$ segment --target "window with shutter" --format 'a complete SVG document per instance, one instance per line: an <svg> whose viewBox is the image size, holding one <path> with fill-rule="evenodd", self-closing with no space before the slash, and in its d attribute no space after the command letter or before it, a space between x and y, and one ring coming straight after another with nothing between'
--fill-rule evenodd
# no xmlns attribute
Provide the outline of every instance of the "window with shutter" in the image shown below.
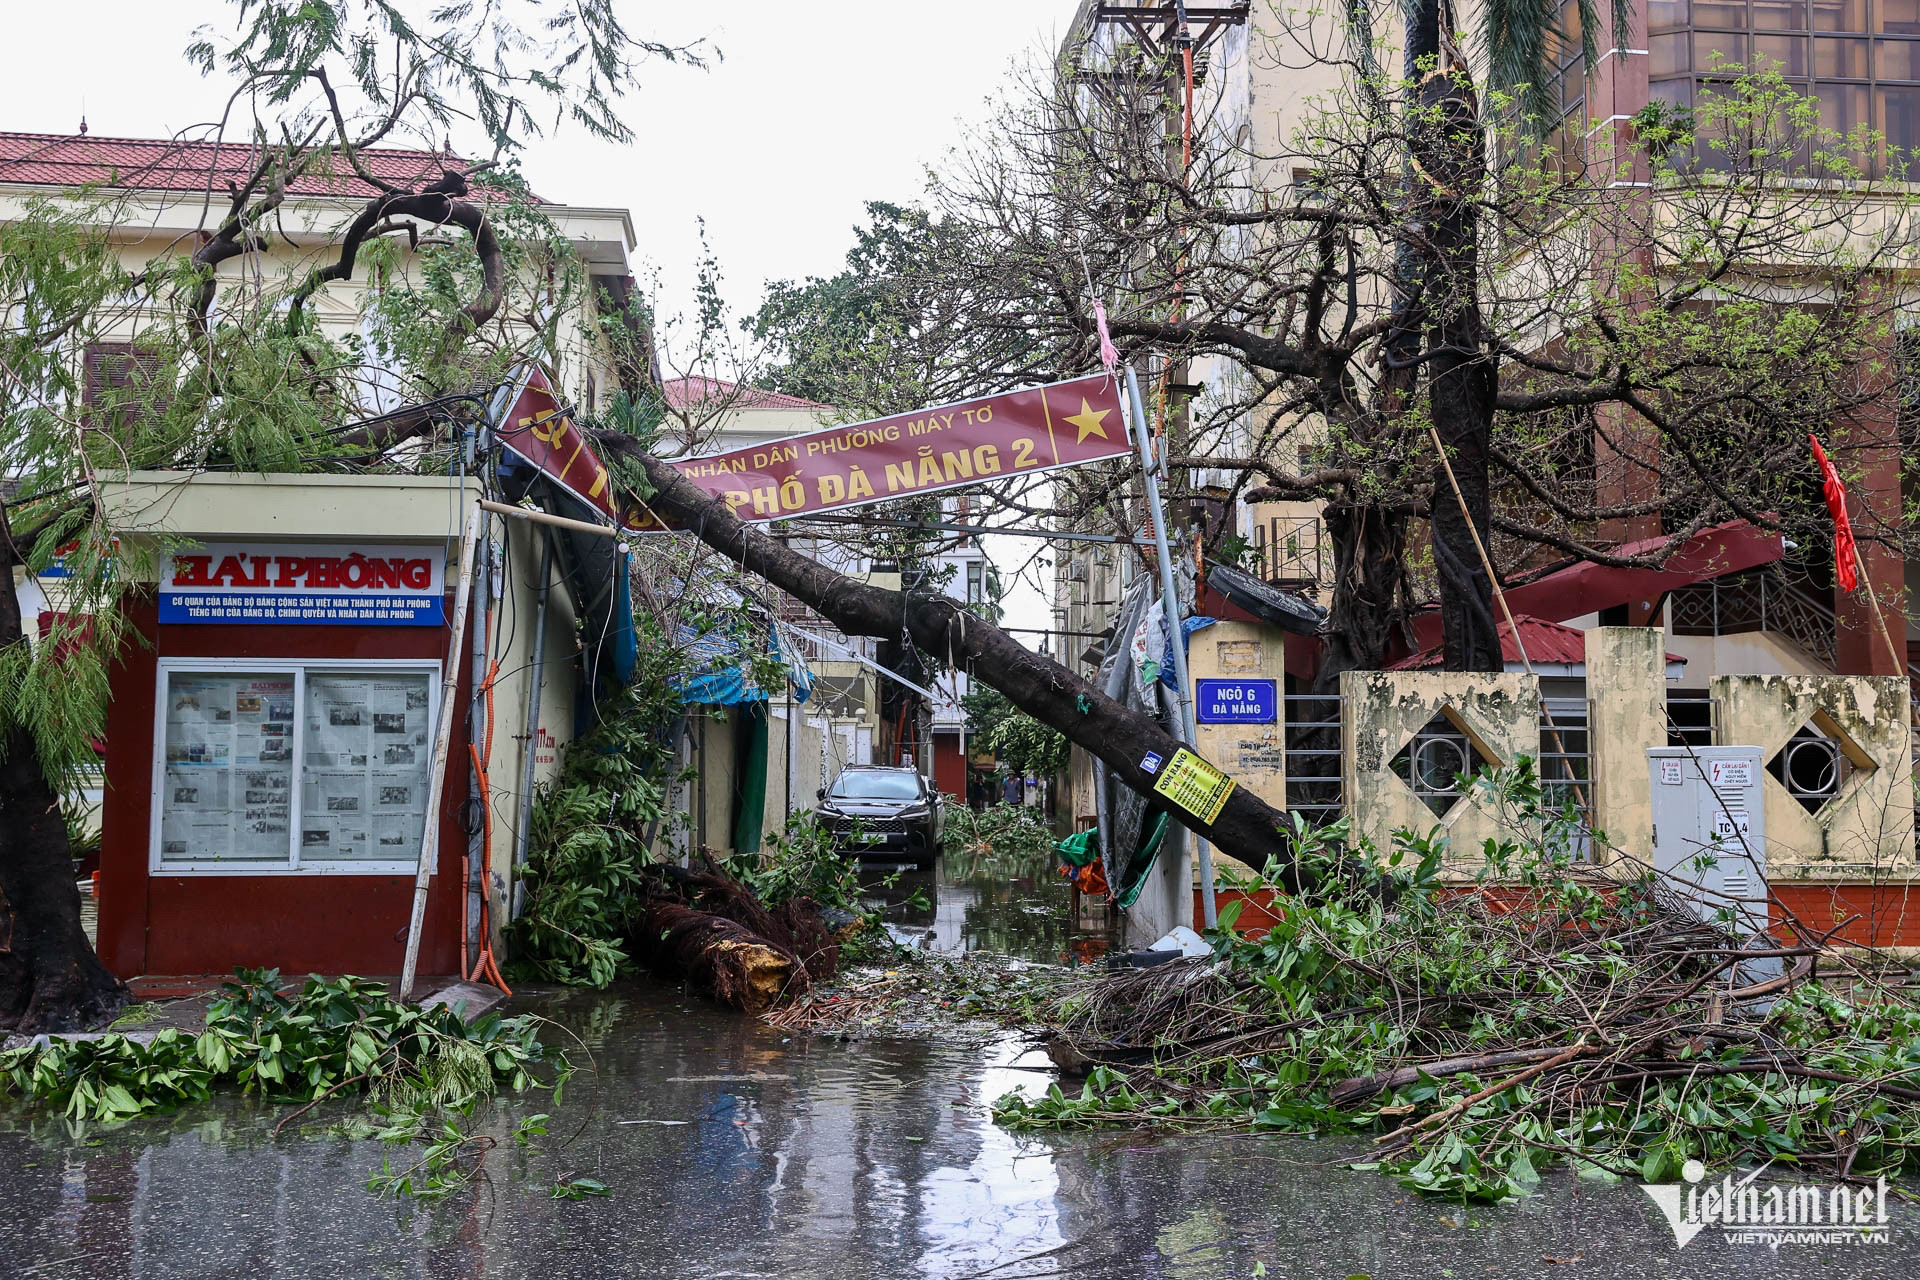
<svg viewBox="0 0 1920 1280"><path fill-rule="evenodd" d="M89 409L88 420L95 421L94 415L103 412L110 415L115 425L131 422L143 389L154 373L159 361L153 353L126 342L102 342L87 345L85 356L83 404Z"/></svg>

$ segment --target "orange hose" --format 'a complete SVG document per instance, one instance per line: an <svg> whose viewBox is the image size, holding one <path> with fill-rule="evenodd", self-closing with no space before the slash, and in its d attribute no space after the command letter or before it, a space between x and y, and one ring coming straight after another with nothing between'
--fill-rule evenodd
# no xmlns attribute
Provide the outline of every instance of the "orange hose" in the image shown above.
<svg viewBox="0 0 1920 1280"><path fill-rule="evenodd" d="M499 669L499 661L493 660L481 689L485 707L484 747L469 742L469 750L475 774L482 816L483 875L490 875L492 824L490 781L485 762L491 758L494 724L494 689ZM469 981L479 981L484 978L510 997L513 993L502 978L491 947L489 896L483 889L481 904L481 927L479 951ZM467 914L463 908L463 964L465 953L465 931Z"/></svg>

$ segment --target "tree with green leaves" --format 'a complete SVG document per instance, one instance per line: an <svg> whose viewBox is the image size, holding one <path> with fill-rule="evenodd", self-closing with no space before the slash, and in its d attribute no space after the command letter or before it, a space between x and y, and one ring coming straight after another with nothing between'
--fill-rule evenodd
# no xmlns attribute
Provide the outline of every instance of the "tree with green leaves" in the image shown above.
<svg viewBox="0 0 1920 1280"><path fill-rule="evenodd" d="M122 592L151 574L158 548L119 544L103 482L124 470L226 468L276 472L358 464L402 438L425 442L403 465L436 465L449 424L525 350L560 359L559 306L584 280L565 243L524 196L515 162L528 146L562 123L617 142L633 137L618 108L647 59L701 60L705 50L634 37L607 0L581 0L558 10L531 0L480 7L366 0L233 0L232 26L199 30L186 52L190 63L233 84L221 117L178 135L183 157L206 157L213 142L247 157L238 180L210 169L201 233L131 268L114 253L114 229L131 214L133 179L34 203L0 230L0 773L0 1028L59 1029L95 1022L124 996L83 935L59 797L74 786L103 728L109 662L129 643L119 606ZM297 246L285 228L297 181L341 182L350 177L375 193L344 222ZM58 553L65 561L64 593L51 636L30 644L14 575L45 570ZM360 333L329 332L313 315L319 294L357 274L379 278ZM87 401L80 352L103 340L132 341L131 374ZM402 179L369 163L377 148L399 143L445 159ZM365 425L376 387L414 406ZM492 149L480 164L456 158L450 132ZM298 270L281 270L287 253L307 255Z"/></svg>
<svg viewBox="0 0 1920 1280"><path fill-rule="evenodd" d="M1052 778L1066 769L1072 744L1061 732L1018 709L1006 696L992 686L981 685L969 692L962 700L973 747L991 753L1009 774Z"/></svg>
<svg viewBox="0 0 1920 1280"><path fill-rule="evenodd" d="M770 389L833 405L851 420L881 417L971 396L992 385L997 346L1005 345L1009 335L983 335L964 299L942 291L927 292L916 286L944 257L957 251L963 230L955 221L935 219L921 208L869 200L866 224L854 228L855 242L841 271L831 276L770 282L759 309L742 323L755 338L768 345L774 360L759 380Z"/></svg>

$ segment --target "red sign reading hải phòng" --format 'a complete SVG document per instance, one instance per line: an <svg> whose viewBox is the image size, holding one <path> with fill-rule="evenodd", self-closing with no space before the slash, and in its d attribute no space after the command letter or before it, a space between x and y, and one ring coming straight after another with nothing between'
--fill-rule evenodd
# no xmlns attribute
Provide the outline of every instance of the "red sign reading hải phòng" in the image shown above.
<svg viewBox="0 0 1920 1280"><path fill-rule="evenodd" d="M670 463L698 488L722 500L744 521L757 522L821 513L1125 456L1131 451L1116 380L1099 374L844 426L833 427L719 453L675 460ZM642 511L623 509L605 467L536 369L519 381L507 414L496 418L498 439L615 522L635 531L660 528Z"/></svg>
<svg viewBox="0 0 1920 1280"><path fill-rule="evenodd" d="M195 549L170 552L162 569L159 594L159 622L199 624L224 623L253 624L438 626L444 621L444 552L441 547L297 544L209 544Z"/></svg>

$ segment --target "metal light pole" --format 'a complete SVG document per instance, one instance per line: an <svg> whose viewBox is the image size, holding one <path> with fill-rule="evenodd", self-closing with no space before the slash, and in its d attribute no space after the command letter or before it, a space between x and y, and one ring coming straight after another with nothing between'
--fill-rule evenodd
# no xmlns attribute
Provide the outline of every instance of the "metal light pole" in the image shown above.
<svg viewBox="0 0 1920 1280"><path fill-rule="evenodd" d="M1197 731L1179 603L1166 530L1166 520L1146 427L1147 420L1135 370L1130 363L1126 366L1126 379L1135 439L1140 459L1146 501L1152 523L1163 594L1163 609L1171 633L1170 648L1177 686L1178 704L1182 722L1175 731L1190 746L1197 745ZM1216 926L1217 916L1210 844L1196 833L1204 924L1210 929Z"/></svg>

